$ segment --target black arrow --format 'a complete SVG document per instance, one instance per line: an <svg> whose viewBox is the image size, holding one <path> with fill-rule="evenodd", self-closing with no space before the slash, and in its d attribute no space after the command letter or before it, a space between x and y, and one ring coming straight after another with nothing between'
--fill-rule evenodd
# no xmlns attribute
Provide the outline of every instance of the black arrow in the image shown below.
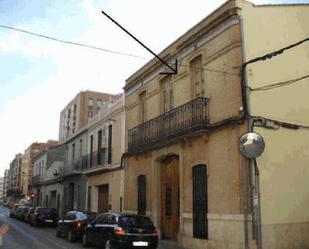
<svg viewBox="0 0 309 249"><path fill-rule="evenodd" d="M175 69L172 67L165 61L156 54L139 40L123 27L111 17L106 13L103 10L102 13L103 14L119 27L136 41L142 46L159 60L171 70L171 72L162 72L159 74L177 74L178 70L177 59L175 59Z"/></svg>

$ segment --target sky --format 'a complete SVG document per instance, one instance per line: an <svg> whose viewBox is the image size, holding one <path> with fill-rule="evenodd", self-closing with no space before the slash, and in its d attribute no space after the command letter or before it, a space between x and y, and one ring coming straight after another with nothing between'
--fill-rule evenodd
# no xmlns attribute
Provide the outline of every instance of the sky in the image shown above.
<svg viewBox="0 0 309 249"><path fill-rule="evenodd" d="M138 58L60 43L46 39L6 29L0 27L0 175L3 175L4 169L9 167L10 162L14 159L15 154L22 153L33 142L45 142L49 139L58 139L59 118L60 112L71 99L80 91L89 90L105 92L114 94L121 93L126 79L151 59L152 55L143 48L100 13L104 10L155 52L158 53L215 9L221 5L226 0L215 0L211 1L197 0L188 1L164 0L132 0L128 1L118 0L55 0L51 1L41 0L14 1L10 0L0 0L0 25L12 26L21 29L64 40L88 44L110 50L137 55L145 58ZM291 3L300 1L280 1L254 0L254 4L279 3Z"/></svg>

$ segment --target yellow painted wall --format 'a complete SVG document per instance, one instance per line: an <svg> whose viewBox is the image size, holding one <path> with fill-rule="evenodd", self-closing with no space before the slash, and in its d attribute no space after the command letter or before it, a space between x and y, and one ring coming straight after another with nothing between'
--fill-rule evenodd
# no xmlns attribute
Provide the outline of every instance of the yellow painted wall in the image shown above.
<svg viewBox="0 0 309 249"><path fill-rule="evenodd" d="M257 161L260 172L261 184L261 200L262 224L298 223L309 222L309 148L308 144L309 138L309 129L294 130L283 128L276 130L254 129L265 138L266 146L265 152ZM309 36L309 5L271 6L254 6L244 1L236 1L241 8L241 15L244 21L244 40L246 61L297 42ZM264 91L251 91L249 97L249 103L252 115L261 116L292 123L309 125L309 78L285 87ZM253 88L298 78L309 73L309 41L270 60L259 62L248 66L248 85Z"/></svg>
<svg viewBox="0 0 309 249"><path fill-rule="evenodd" d="M112 209L109 211L120 211L120 176L121 170L118 170L110 172L107 173L88 176L88 186L92 186L92 188L98 187L101 185L109 184L109 205L110 203ZM97 210L98 204L98 196L92 196L91 210ZM96 189L97 190L93 190L92 194L94 195L94 194L98 195L98 190Z"/></svg>

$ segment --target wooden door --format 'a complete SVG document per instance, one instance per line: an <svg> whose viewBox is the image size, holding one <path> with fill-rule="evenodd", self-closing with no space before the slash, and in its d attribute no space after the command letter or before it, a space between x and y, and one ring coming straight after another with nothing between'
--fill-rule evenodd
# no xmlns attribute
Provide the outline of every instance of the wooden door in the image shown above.
<svg viewBox="0 0 309 249"><path fill-rule="evenodd" d="M101 213L108 212L109 208L109 203L108 199L109 191L109 185L107 184L105 185L103 185L99 186L98 203L98 213Z"/></svg>
<svg viewBox="0 0 309 249"><path fill-rule="evenodd" d="M177 234L179 230L179 168L178 166L179 162L178 157L172 157L162 162L161 173L161 219L162 237L168 239L177 240Z"/></svg>

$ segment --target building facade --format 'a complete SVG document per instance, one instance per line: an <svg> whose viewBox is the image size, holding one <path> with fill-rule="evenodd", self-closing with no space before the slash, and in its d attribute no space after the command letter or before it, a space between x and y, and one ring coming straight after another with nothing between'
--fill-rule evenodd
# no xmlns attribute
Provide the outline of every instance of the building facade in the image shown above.
<svg viewBox="0 0 309 249"><path fill-rule="evenodd" d="M0 177L0 198L1 200L4 195L3 193L4 191L4 177Z"/></svg>
<svg viewBox="0 0 309 249"><path fill-rule="evenodd" d="M123 174L122 155L124 152L125 126L124 103L124 96L119 96L118 99L102 108L96 117L88 123L89 156L91 155L87 169L82 172L87 176L87 210L93 211L101 213L111 211L121 211L123 203Z"/></svg>
<svg viewBox="0 0 309 249"><path fill-rule="evenodd" d="M33 162L33 158L41 151L51 146L57 145L60 142L53 140L49 140L45 143L40 143L36 142L31 144L25 151L24 155L23 166L24 171L22 174L21 180L22 184L22 193L25 195L31 196L33 194L32 187L33 167L34 166Z"/></svg>
<svg viewBox="0 0 309 249"><path fill-rule="evenodd" d="M65 146L65 153L64 168L60 172L60 177L62 178L63 190L63 210L85 210L86 202L86 191L87 177L82 174L82 170L87 167L88 161L88 132L87 127L84 127L68 138L64 144Z"/></svg>
<svg viewBox="0 0 309 249"><path fill-rule="evenodd" d="M7 191L9 187L9 169L5 169L4 174L3 189L3 196L7 197L5 196L7 196Z"/></svg>
<svg viewBox="0 0 309 249"><path fill-rule="evenodd" d="M102 107L118 96L98 92L88 91L82 91L75 96L66 107L62 110L60 114L59 135L59 140L63 142L67 140L67 138L77 132L89 122L87 121L95 116L95 115Z"/></svg>
<svg viewBox="0 0 309 249"><path fill-rule="evenodd" d="M22 195L22 185L21 181L22 173L22 168L24 155L20 153L18 154L16 154L14 159L13 160L10 164L9 175L9 190L16 191L14 192L20 196Z"/></svg>
<svg viewBox="0 0 309 249"><path fill-rule="evenodd" d="M169 70L154 59L141 68L128 79L125 87L127 146L125 169L125 188L124 207L126 211L150 214L159 230L162 239L174 240L186 248L255 248L261 246L265 248L308 248L308 180L307 162L308 152L308 106L306 94L308 86L308 53L309 43L306 39L309 35L305 27L309 17L308 4L257 5L241 0L232 0L225 3L161 52L159 56L174 66L177 58L178 74L161 74ZM238 147L240 135L252 130L262 134L266 143L265 153L256 160L257 167L240 155Z"/></svg>
<svg viewBox="0 0 309 249"><path fill-rule="evenodd" d="M159 56L172 64L177 58L178 62L178 74L159 74L168 70L156 60L152 60L129 78L126 82L125 90L127 139L127 151L125 167L125 188L124 207L126 211L150 215L159 230L162 239L171 240L186 248L243 248L244 240L244 229L242 159L238 149L238 139L246 130L242 108L241 80L239 70L243 62L240 23L236 1L228 1L160 53ZM253 244L252 237L248 243Z"/></svg>
<svg viewBox="0 0 309 249"><path fill-rule="evenodd" d="M64 145L60 144L52 147L47 148L39 153L34 159L34 175L32 179L32 183L34 194L34 200L33 204L36 206L42 206L49 207L57 209L59 217L63 212L62 204L63 198L63 194L62 179L60 173L64 166Z"/></svg>
<svg viewBox="0 0 309 249"><path fill-rule="evenodd" d="M257 158L257 164L260 189L261 222L262 248L309 248L309 216L308 212L309 198L308 194L309 182L308 162L309 158L308 148L309 130L309 102L307 94L309 90L309 79L303 76L308 75L309 55L309 41L304 42L278 53L273 52L297 43L309 37L309 31L307 27L309 20L309 4L293 4L256 6L248 2L240 1L239 5L243 22L243 46L246 62L270 53L274 54L248 64L245 71L246 78L249 113L252 117L253 131L258 133L264 138L266 146L263 154Z"/></svg>
<svg viewBox="0 0 309 249"><path fill-rule="evenodd" d="M60 115L59 138L65 144L65 162L64 167L60 174L63 180L63 189L64 193L63 210L86 210L87 182L87 176L81 172L88 168L93 162L94 164L93 157L94 147L91 147L89 139L88 134L88 124L101 109L105 108L108 104L113 102L119 96L97 92L88 91L84 92L80 92L62 111Z"/></svg>

